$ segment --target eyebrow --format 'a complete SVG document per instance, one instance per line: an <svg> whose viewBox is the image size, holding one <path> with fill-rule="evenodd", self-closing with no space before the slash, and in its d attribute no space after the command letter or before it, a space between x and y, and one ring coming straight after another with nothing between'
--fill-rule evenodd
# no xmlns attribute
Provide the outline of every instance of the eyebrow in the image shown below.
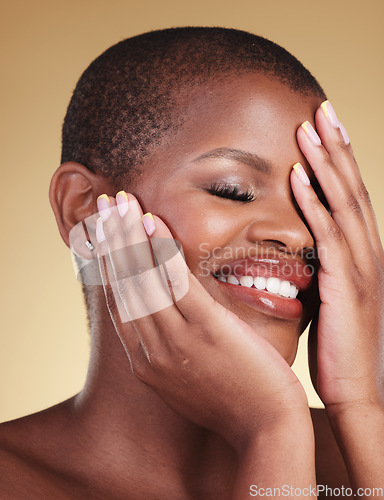
<svg viewBox="0 0 384 500"><path fill-rule="evenodd" d="M198 162L208 158L223 158L240 162L258 170L263 173L270 174L271 172L271 163L258 155L240 150L222 147L223 148L217 148L208 152L204 153L192 161L194 162Z"/></svg>

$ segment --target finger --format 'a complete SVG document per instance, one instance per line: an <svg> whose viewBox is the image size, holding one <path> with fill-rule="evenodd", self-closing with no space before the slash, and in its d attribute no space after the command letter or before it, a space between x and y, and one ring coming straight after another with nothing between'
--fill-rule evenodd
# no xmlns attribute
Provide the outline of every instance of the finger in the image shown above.
<svg viewBox="0 0 384 500"><path fill-rule="evenodd" d="M143 218L143 223L147 226L155 258L159 265L163 278L166 282L170 290L176 306L182 315L188 322L192 322L196 324L206 324L216 317L214 310L217 310L217 314L224 309L221 305L214 300L188 268L183 255L181 244L173 239L171 232L163 221L159 217L154 216L152 222L148 218L147 214Z"/></svg>
<svg viewBox="0 0 384 500"><path fill-rule="evenodd" d="M108 248L102 226L101 217L96 222L96 237L95 250L97 254L98 263L108 310L116 331L120 339L127 354L132 369L134 372L134 364L133 359L137 362L143 358L143 349L139 339L131 324L131 329L129 332L130 319L128 316L117 290L116 283L111 263L109 257Z"/></svg>
<svg viewBox="0 0 384 500"><path fill-rule="evenodd" d="M297 137L300 148L307 159L326 198L331 209L332 217L348 244L354 261L357 266L366 265L368 257L373 255L373 251L363 213L359 204L350 187L337 167L332 161L328 153L321 143L320 139L310 123L306 122L298 129Z"/></svg>
<svg viewBox="0 0 384 500"><path fill-rule="evenodd" d="M344 127L338 119L334 110L330 102L325 100L317 111L315 117L316 127L321 139L323 145L329 154L331 160L337 167L340 171L360 206L367 226L369 237L376 254L381 255L383 251L376 220L368 192L364 184L350 144L348 135Z"/></svg>
<svg viewBox="0 0 384 500"><path fill-rule="evenodd" d="M318 375L317 348L318 342L317 333L319 316L319 312L318 310L313 318L311 323L309 332L307 349L308 353L308 363L309 371L312 383L315 390L318 394L317 379Z"/></svg>
<svg viewBox="0 0 384 500"><path fill-rule="evenodd" d="M116 281L129 277L137 275L153 268L153 260L150 246L141 221L142 211L136 199L132 195L129 200L127 194L122 190L117 196L117 200L104 194L98 197L97 203L101 219L103 220L103 228L106 238L113 268L115 273Z"/></svg>
<svg viewBox="0 0 384 500"><path fill-rule="evenodd" d="M113 263L113 257L118 259L121 255L120 249L124 251L124 237L117 229L115 233L110 225L110 232L114 235L107 240L104 230L104 226L101 217L96 222L96 250L98 258L98 262L108 309L116 331L127 353L131 365L131 369L136 372L138 366L143 366L144 362L144 356L147 360L148 356L147 346L144 343L132 320L134 316L135 312L126 307L126 301L122 300L118 287L120 277L119 274L119 269L123 270L121 261L114 268ZM104 194L107 203L98 203L101 213L104 209L104 218L109 218L110 213L108 213L109 207L117 207L116 200L112 197L108 197ZM142 322L141 328L154 329L153 320L150 316L146 319L145 326ZM140 299L134 296L133 301L136 305ZM117 210L112 208L112 212Z"/></svg>
<svg viewBox="0 0 384 500"><path fill-rule="evenodd" d="M327 273L332 274L344 269L346 264L350 262L351 258L351 251L344 235L338 225L321 202L310 184L309 179L301 164L296 164L292 170L290 178L293 192L296 200L302 212L310 227L316 241L317 251L322 269Z"/></svg>
<svg viewBox="0 0 384 500"><path fill-rule="evenodd" d="M107 304L114 326L127 353L133 373L141 379L147 382L152 375L151 368L154 359L162 359L172 343L172 339L159 334L167 330L171 326L178 331L184 331L177 321L184 321L177 308L172 309L169 304L174 306L168 288L166 295L168 301L164 304L159 298L162 294L162 281L155 279L154 274L158 269L152 269L133 276L128 275L123 267L128 260L120 250L124 251L124 241L129 245L129 236L137 242L132 228L126 239L121 227L127 227L128 223L119 220L123 217L138 218L142 232L141 212L130 213L126 210L120 210L117 217L113 198L109 197L104 205L98 201L99 208L104 217L104 222L99 218L95 232L99 241L98 250L101 254L100 267ZM154 313L159 309L165 309L162 317L167 329L161 328ZM147 238L145 243L150 253L150 245ZM108 220L108 237L104 229ZM138 260L137 265L142 266ZM110 211L106 215L105 210Z"/></svg>
<svg viewBox="0 0 384 500"><path fill-rule="evenodd" d="M143 317L149 316L158 310L172 305L172 300L167 288L162 286L157 269L154 268L151 248L144 230L141 219L142 211L136 200L132 195L129 200L125 192L119 192L116 198L124 198L123 202L113 206L112 198L103 195L98 198L98 206L108 247L109 258L112 265L117 290L131 321Z"/></svg>
<svg viewBox="0 0 384 500"><path fill-rule="evenodd" d="M158 332L168 329L171 324L175 329L183 318L175 306L166 281L162 280L158 268L154 266L150 244L143 226L141 208L133 195L128 196L125 192L121 192L116 195L117 201L116 205L113 198L102 195L98 200L98 206L102 220L103 234L107 248L105 256L108 268L110 262L110 279L112 292L116 297L109 302L114 302L116 306L122 304L127 314L123 317L120 313L119 333L125 344L130 344L133 329L149 362L154 352L158 355L162 348L167 347L168 338L161 338ZM165 311L161 316L163 326L155 314L160 311ZM134 357L131 365L135 364Z"/></svg>

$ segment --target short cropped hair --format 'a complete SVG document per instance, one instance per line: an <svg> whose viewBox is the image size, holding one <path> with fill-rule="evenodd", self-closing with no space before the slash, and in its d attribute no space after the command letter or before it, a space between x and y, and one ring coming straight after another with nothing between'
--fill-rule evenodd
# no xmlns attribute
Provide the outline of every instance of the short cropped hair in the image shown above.
<svg viewBox="0 0 384 500"><path fill-rule="evenodd" d="M262 37L239 30L214 27L182 27L153 31L126 39L108 49L92 62L81 77L75 89L67 111L62 130L62 162L73 161L81 163L93 172L106 176L120 189L122 182L129 182L144 160L161 142L164 137L177 130L183 124L183 108L178 103L178 94L188 95L197 86L207 82L241 74L259 72L277 79L295 92L305 95L315 95L325 99L325 94L317 81L297 59L282 47Z"/></svg>

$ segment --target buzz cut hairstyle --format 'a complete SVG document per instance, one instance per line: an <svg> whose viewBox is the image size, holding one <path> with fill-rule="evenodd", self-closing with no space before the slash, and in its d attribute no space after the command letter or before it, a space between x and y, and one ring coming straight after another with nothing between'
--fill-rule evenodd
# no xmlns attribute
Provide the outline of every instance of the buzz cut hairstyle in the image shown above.
<svg viewBox="0 0 384 500"><path fill-rule="evenodd" d="M318 82L304 66L284 48L262 37L240 30L215 27L181 27L148 32L122 41L111 47L94 60L82 75L73 93L65 118L62 131L62 163L69 161L81 163L91 171L108 177L117 188L131 181L145 159L161 144L162 140L178 130L184 121L188 98L200 85L247 73L260 73L276 79L297 93L304 95L315 95L325 99L325 94Z"/></svg>

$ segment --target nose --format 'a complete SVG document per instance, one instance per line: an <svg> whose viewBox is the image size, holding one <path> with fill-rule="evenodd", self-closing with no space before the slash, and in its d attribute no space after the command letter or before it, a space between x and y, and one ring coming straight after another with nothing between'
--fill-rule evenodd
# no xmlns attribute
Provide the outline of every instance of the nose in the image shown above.
<svg viewBox="0 0 384 500"><path fill-rule="evenodd" d="M259 208L247 228L247 237L250 242L261 244L267 247L273 247L285 252L296 254L300 251L306 249L314 248L314 239L298 207L293 199L285 198L274 198L264 202L262 207Z"/></svg>

